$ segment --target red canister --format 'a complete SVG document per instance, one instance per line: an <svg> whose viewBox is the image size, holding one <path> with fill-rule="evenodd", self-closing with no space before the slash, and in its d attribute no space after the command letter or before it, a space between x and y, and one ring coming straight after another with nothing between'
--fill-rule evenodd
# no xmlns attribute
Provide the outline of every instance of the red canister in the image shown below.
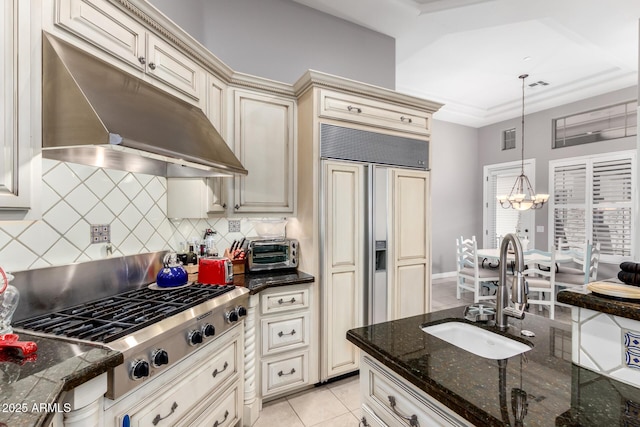
<svg viewBox="0 0 640 427"><path fill-rule="evenodd" d="M198 282L204 284L220 285L233 283L233 266L231 261L227 258L200 258L199 263Z"/></svg>

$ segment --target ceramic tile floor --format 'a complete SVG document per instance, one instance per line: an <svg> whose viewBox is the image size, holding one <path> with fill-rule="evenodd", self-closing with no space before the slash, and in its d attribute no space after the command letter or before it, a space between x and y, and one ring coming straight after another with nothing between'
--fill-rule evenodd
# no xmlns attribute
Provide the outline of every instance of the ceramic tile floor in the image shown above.
<svg viewBox="0 0 640 427"><path fill-rule="evenodd" d="M258 419L252 427L274 427L278 426L297 427L358 427L360 415L359 378L355 376L307 390L290 396L265 403ZM460 300L456 299L455 282L455 277L432 280L432 310L437 311L449 308L462 307L473 303L473 295L469 292L463 293ZM556 320L570 323L570 309L563 307L556 307ZM546 310L540 312L536 308L534 314L549 316Z"/></svg>

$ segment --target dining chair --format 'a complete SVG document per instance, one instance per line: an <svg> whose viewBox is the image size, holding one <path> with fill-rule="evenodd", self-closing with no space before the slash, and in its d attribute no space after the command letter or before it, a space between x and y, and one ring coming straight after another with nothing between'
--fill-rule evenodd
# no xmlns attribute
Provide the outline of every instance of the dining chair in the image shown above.
<svg viewBox="0 0 640 427"><path fill-rule="evenodd" d="M592 281L596 281L600 254L600 242L594 245L588 242L586 242L581 249L570 249L561 252L571 255L573 263L579 267L573 267L560 264L556 275L556 284L559 286L572 287L585 285Z"/></svg>
<svg viewBox="0 0 640 427"><path fill-rule="evenodd" d="M523 275L527 284L528 292L527 302L531 305L537 305L540 311L547 307L550 319L554 319L555 315L555 290L556 267L555 250L552 246L548 252L533 249L525 252L524 255L536 253L536 259L535 263L531 262L525 265Z"/></svg>
<svg viewBox="0 0 640 427"><path fill-rule="evenodd" d="M461 293L465 291L469 291L474 293L474 304L482 300L495 300L496 295L483 295L483 289L491 290L497 287L499 279L499 271L495 269L481 268L477 255L477 242L475 236L469 239L464 239L462 236L456 239L457 253L457 278L456 293L457 299L461 299Z"/></svg>

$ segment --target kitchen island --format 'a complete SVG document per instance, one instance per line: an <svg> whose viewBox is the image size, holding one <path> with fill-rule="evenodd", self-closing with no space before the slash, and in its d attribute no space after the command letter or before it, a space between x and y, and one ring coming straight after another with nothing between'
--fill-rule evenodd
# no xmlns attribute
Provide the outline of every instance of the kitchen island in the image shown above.
<svg viewBox="0 0 640 427"><path fill-rule="evenodd" d="M528 313L523 320L508 319L511 325L506 336L533 346L531 350L501 362L477 356L421 331L422 325L450 320L465 322L462 308L455 308L350 330L346 338L364 351L363 360L373 367L377 366L394 378L407 385L408 394L435 401L434 410L447 416L453 425L500 426L516 425L512 405L525 396L525 413L520 415L525 426L579 426L638 425L637 405L640 401L640 390L585 369L571 363L571 326ZM383 394L374 410L390 425L411 423L399 420L400 404L395 412ZM525 337L520 334L521 330L533 331L536 337ZM363 394L370 394L376 387L361 387ZM494 328L476 324L495 332ZM361 371L361 381L367 381ZM408 418L413 414L403 413ZM431 425L423 421L420 425Z"/></svg>

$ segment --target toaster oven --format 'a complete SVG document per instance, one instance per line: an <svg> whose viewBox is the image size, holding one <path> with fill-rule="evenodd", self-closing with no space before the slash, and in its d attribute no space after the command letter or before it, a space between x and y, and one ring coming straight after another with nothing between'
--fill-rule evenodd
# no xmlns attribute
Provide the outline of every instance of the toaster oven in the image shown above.
<svg viewBox="0 0 640 427"><path fill-rule="evenodd" d="M278 239L253 239L249 241L247 260L248 270L253 272L293 268L297 268L298 264L298 241L294 239L280 238Z"/></svg>

